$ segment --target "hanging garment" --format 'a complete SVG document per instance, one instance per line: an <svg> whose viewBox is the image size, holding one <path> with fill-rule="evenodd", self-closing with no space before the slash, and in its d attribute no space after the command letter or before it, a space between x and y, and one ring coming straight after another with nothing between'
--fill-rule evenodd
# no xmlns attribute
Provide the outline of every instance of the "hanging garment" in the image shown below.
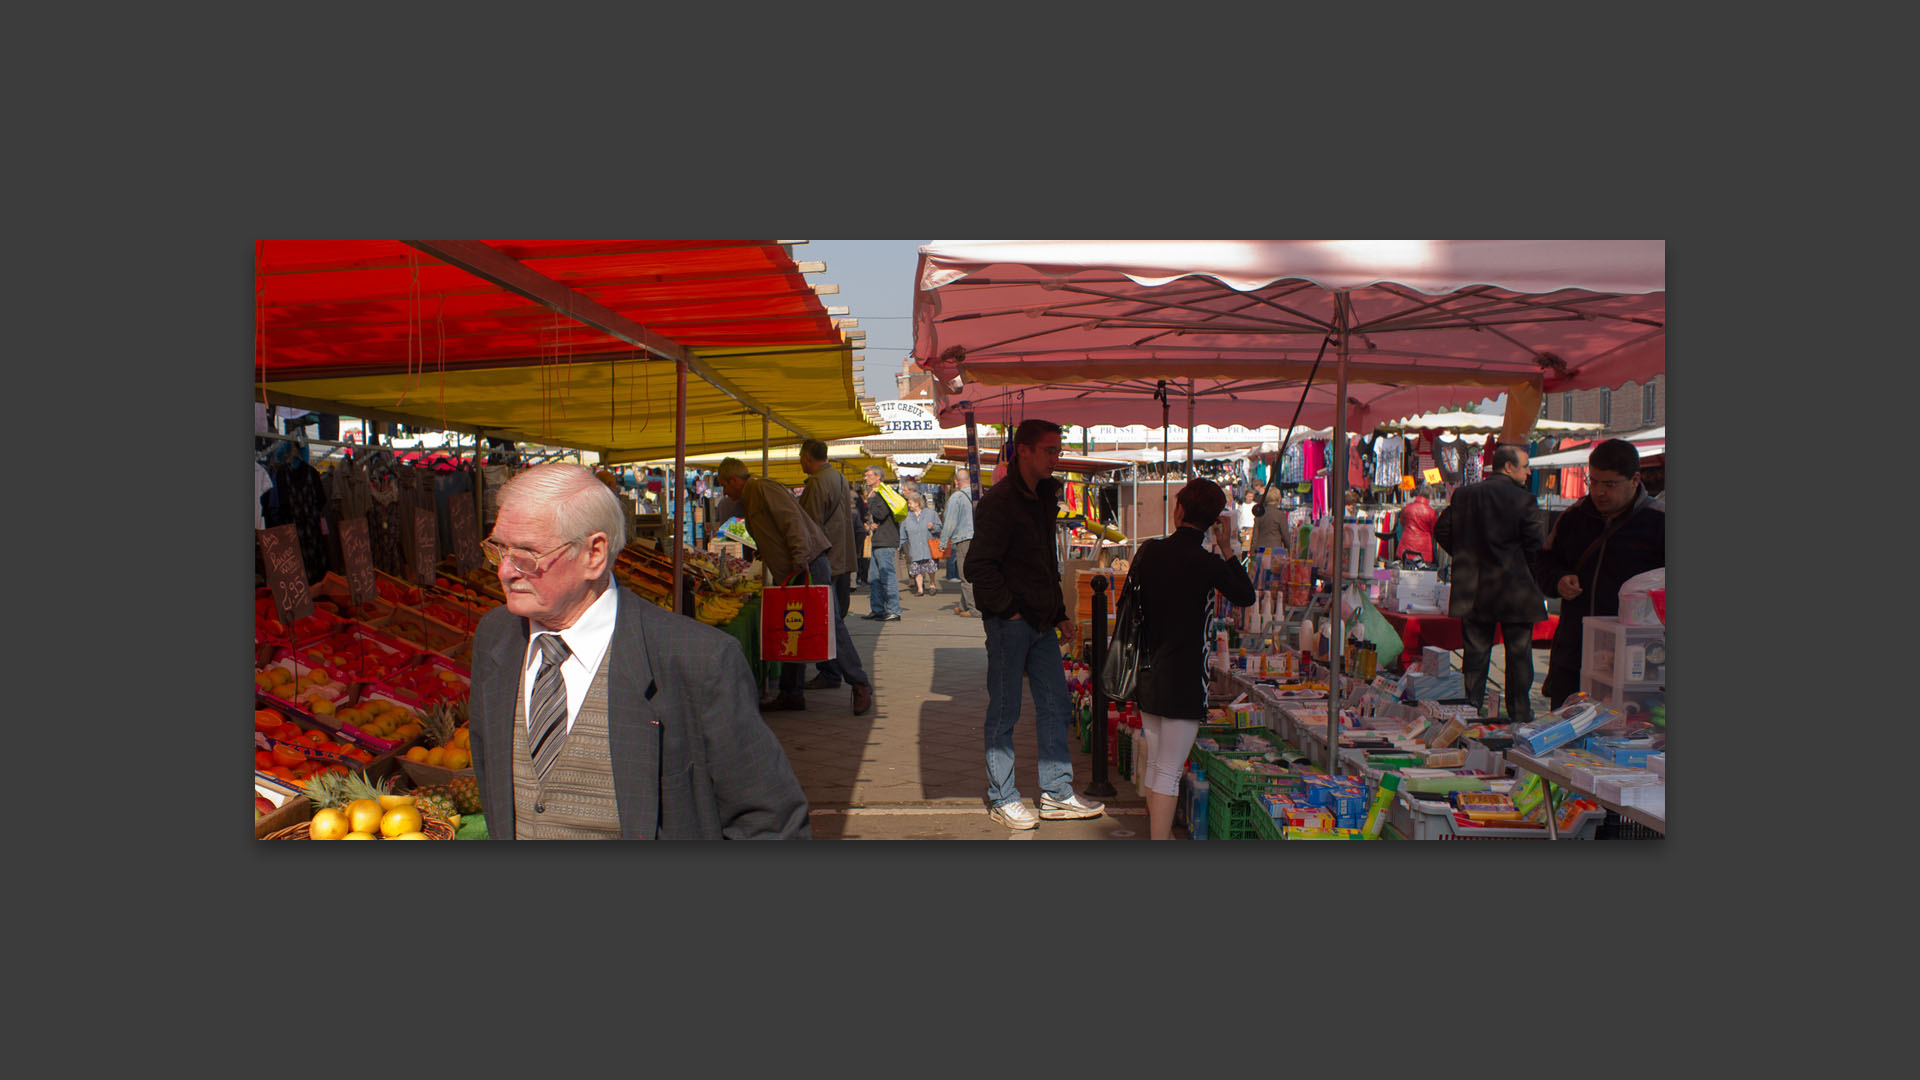
<svg viewBox="0 0 1920 1080"><path fill-rule="evenodd" d="M254 527L258 529L265 529L266 499L274 492L274 486L271 476L263 466L256 462L254 469L254 496L253 505Z"/></svg>
<svg viewBox="0 0 1920 1080"><path fill-rule="evenodd" d="M1368 464L1371 459L1370 451L1363 446L1362 437L1356 434L1348 436L1347 462L1348 484L1350 488L1364 490L1369 487L1369 471Z"/></svg>
<svg viewBox="0 0 1920 1080"><path fill-rule="evenodd" d="M1466 465L1466 483L1478 483L1484 478L1485 455L1482 448L1468 443L1462 450ZM1490 445L1496 440L1489 438L1486 445Z"/></svg>
<svg viewBox="0 0 1920 1080"><path fill-rule="evenodd" d="M1461 442L1457 437L1449 439L1444 436L1438 441L1436 459L1444 481L1449 487L1456 486L1464 481L1464 456Z"/></svg>
<svg viewBox="0 0 1920 1080"><path fill-rule="evenodd" d="M318 472L304 461L294 461L280 467L273 476L279 498L275 516L280 520L266 519L267 527L290 523L295 525L308 582L315 583L325 576L329 567L325 541L326 531L324 520L327 501L326 490Z"/></svg>
<svg viewBox="0 0 1920 1080"><path fill-rule="evenodd" d="M1577 499L1587 494L1587 468L1583 466L1574 466L1563 469L1560 474L1560 495L1569 499Z"/></svg>
<svg viewBox="0 0 1920 1080"><path fill-rule="evenodd" d="M1324 519L1329 513L1330 502L1328 492L1327 476L1324 471L1315 476L1312 482L1312 490L1311 494L1314 520Z"/></svg>
<svg viewBox="0 0 1920 1080"><path fill-rule="evenodd" d="M1307 440L1295 440L1289 444L1281 464L1281 482L1294 484L1306 482L1311 478L1307 465L1308 453Z"/></svg>
<svg viewBox="0 0 1920 1080"><path fill-rule="evenodd" d="M1436 466L1434 457L1437 432L1432 429L1423 429L1419 432L1416 442L1415 462L1416 468L1415 476L1420 483L1428 482L1425 473Z"/></svg>
<svg viewBox="0 0 1920 1080"><path fill-rule="evenodd" d="M371 501L367 514L369 545L374 566L380 571L402 578L407 578L400 528L401 513L400 481L391 464L382 458L368 466L368 482Z"/></svg>
<svg viewBox="0 0 1920 1080"><path fill-rule="evenodd" d="M1405 445L1405 441L1400 435L1390 435L1380 439L1376 446L1376 462L1374 474L1374 486L1390 488L1397 487L1403 474L1402 467Z"/></svg>

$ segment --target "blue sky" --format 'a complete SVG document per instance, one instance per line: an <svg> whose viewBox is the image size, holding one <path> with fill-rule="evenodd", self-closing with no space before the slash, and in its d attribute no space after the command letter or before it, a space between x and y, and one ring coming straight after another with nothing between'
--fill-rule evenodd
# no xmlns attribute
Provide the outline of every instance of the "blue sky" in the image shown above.
<svg viewBox="0 0 1920 1080"><path fill-rule="evenodd" d="M850 308L846 316L860 319L858 329L867 331L865 354L855 353L855 375L860 376L864 367L866 393L875 400L891 400L898 396L894 379L912 344L911 303L918 248L930 240L811 240L794 248L795 260L825 262L825 272L807 275L810 283L839 285L840 293L820 298L829 307L842 306Z"/></svg>

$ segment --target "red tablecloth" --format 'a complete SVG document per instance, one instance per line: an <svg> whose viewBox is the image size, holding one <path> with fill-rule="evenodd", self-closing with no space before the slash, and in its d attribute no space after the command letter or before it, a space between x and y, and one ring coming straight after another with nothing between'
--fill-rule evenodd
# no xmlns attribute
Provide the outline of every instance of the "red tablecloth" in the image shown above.
<svg viewBox="0 0 1920 1080"><path fill-rule="evenodd" d="M1462 650L1463 644L1460 619L1442 614L1427 614L1405 613L1382 610L1382 614L1400 636L1404 646L1403 657L1408 660L1417 658L1422 647L1430 646L1451 651ZM1549 615L1545 621L1534 624L1532 647L1538 649L1549 648L1558 624L1558 615ZM1496 626L1496 643L1504 638Z"/></svg>

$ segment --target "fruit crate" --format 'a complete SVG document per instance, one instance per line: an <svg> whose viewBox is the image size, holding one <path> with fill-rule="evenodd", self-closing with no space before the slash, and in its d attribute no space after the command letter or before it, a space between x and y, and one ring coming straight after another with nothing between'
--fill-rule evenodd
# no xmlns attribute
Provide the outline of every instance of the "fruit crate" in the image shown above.
<svg viewBox="0 0 1920 1080"><path fill-rule="evenodd" d="M400 606L387 619L375 624L375 628L390 636L406 642L423 651L444 654L470 642L471 633L446 624L412 607Z"/></svg>
<svg viewBox="0 0 1920 1080"><path fill-rule="evenodd" d="M309 820L313 814L312 803L304 796L297 795L285 798L275 810L265 815L256 822L256 839L262 839L272 833Z"/></svg>
<svg viewBox="0 0 1920 1080"><path fill-rule="evenodd" d="M438 654L424 654L419 660L377 684L375 689L389 697L419 709L425 709L437 702L446 700L457 701L465 700L470 692L470 671L464 666Z"/></svg>
<svg viewBox="0 0 1920 1080"><path fill-rule="evenodd" d="M397 766L412 782L417 787L426 787L448 784L461 779L473 780L477 775L471 766L457 771L412 760L399 755L395 759Z"/></svg>

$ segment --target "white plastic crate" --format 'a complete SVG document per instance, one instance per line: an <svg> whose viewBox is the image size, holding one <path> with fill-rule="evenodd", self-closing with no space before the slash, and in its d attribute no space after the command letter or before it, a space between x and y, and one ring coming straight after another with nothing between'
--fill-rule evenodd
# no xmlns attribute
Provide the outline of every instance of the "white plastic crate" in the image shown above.
<svg viewBox="0 0 1920 1080"><path fill-rule="evenodd" d="M1546 828L1481 828L1469 830L1457 828L1453 818L1453 809L1449 803L1414 798L1403 792L1392 801L1388 822L1401 836L1415 840L1534 839L1550 839ZM1605 811L1583 813L1571 829L1560 831L1561 839L1595 840Z"/></svg>
<svg viewBox="0 0 1920 1080"><path fill-rule="evenodd" d="M1661 657L1666 633L1664 626L1625 626L1615 617L1589 616L1583 620L1581 690L1606 704L1618 707L1635 698L1659 692L1665 681L1666 663ZM1649 645L1654 645L1655 658L1646 657ZM1637 676L1633 668L1638 663Z"/></svg>

